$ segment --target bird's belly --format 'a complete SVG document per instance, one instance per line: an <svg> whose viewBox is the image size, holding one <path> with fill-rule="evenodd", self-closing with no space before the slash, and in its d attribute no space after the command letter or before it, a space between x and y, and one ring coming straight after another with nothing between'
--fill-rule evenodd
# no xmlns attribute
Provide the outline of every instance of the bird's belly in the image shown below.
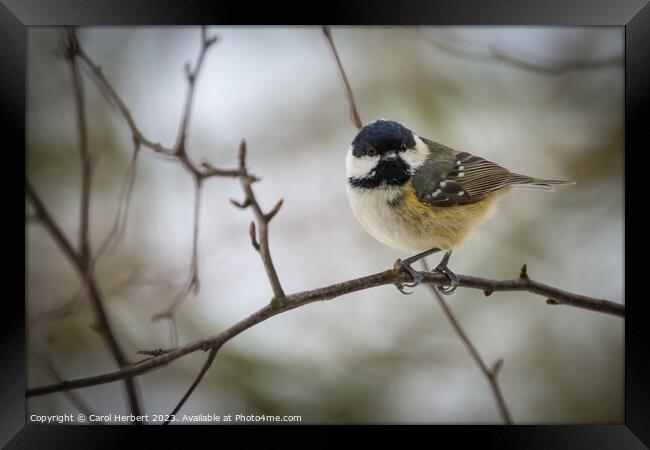
<svg viewBox="0 0 650 450"><path fill-rule="evenodd" d="M354 214L367 232L380 242L397 249L415 252L421 252L435 247L444 250L451 250L458 247L465 239L471 230L489 217L493 211L493 198L489 197L481 202L467 205L448 207L434 207L422 204L414 198L414 194L408 189L391 187L381 190L364 190L348 188L348 195Z"/></svg>

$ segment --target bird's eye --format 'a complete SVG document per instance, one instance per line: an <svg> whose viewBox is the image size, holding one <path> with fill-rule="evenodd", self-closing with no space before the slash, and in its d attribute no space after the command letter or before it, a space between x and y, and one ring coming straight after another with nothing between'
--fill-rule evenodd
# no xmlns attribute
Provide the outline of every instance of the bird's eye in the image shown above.
<svg viewBox="0 0 650 450"><path fill-rule="evenodd" d="M404 143L402 143L400 147L400 151L406 151L407 149L407 145Z"/></svg>
<svg viewBox="0 0 650 450"><path fill-rule="evenodd" d="M369 156L375 156L377 153L375 149L371 147L367 149L366 154Z"/></svg>

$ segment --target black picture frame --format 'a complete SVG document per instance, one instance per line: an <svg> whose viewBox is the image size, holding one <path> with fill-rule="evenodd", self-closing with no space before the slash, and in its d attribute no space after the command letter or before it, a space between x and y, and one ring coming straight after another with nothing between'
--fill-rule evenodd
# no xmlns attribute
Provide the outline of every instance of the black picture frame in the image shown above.
<svg viewBox="0 0 650 450"><path fill-rule="evenodd" d="M27 286L19 271L25 268L25 248L13 235L25 237L25 228L17 209L26 205L18 188L20 173L15 168L24 165L25 133L26 57L27 27L45 25L256 24L262 22L289 25L321 24L488 25L618 26L625 27L625 234L625 299L626 307L625 344L625 424L570 426L436 426L435 430L418 427L407 431L438 442L451 438L457 446L474 441L484 447L492 445L502 448L645 448L650 444L650 354L646 349L650 339L643 309L646 295L628 295L643 266L631 263L631 251L646 242L631 230L633 210L639 210L646 188L634 189L635 181L645 179L640 172L644 166L638 160L648 148L648 105L650 97L650 7L647 0L614 1L610 0L509 0L439 2L411 1L329 1L317 4L304 3L301 10L279 6L277 2L251 4L229 1L122 0L109 2L74 0L0 0L0 122L4 130L2 141L6 166L2 180L6 212L3 222L12 232L11 242L16 243L16 257L6 256L5 261L22 261L24 267L12 262L4 273L8 287L5 291L2 352L2 416L0 422L0 443L11 448L116 448L133 439L137 427L63 426L25 425L25 309L17 294ZM251 427L220 427L220 436L233 433L243 436ZM381 438L386 428L364 427L362 432ZM290 427L293 436L315 427ZM329 428L315 430L320 436L330 432ZM268 432L272 427L254 427Z"/></svg>

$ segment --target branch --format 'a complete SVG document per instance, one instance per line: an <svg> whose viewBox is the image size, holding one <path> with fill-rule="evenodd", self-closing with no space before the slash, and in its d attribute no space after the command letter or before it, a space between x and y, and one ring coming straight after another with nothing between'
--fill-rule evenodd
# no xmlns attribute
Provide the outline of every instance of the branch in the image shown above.
<svg viewBox="0 0 650 450"><path fill-rule="evenodd" d="M251 206L260 229L260 241L258 242L255 222L251 222L249 232L252 246L260 255L274 294L272 305L280 302L286 297L282 288L271 257L268 239L268 226L270 222L282 206L283 200L279 200L270 212L264 213L259 204L252 188L252 183L259 179L248 173L246 162L246 142L242 140L239 147L238 157L239 161L240 181L246 198L241 202L231 199L231 203L242 210ZM211 365L217 353L219 346L212 349L207 359L196 378L169 416L171 418L179 411L198 385ZM172 310L167 317L173 319ZM171 419L164 421L165 426ZM177 345L174 339L172 345ZM191 283L187 285L189 291Z"/></svg>
<svg viewBox="0 0 650 450"><path fill-rule="evenodd" d="M114 106L123 117L127 123L132 134L133 140L157 153L169 156L174 156L174 151L170 148L164 146L159 143L155 143L146 137L144 135L137 126L129 109L119 96L113 87L105 77L102 70L85 52L80 45L77 49L77 54L82 62L83 60L86 73L95 84L108 103Z"/></svg>
<svg viewBox="0 0 650 450"><path fill-rule="evenodd" d="M74 93L80 156L82 168L81 173L80 229L79 236L79 255L84 265L88 264L90 260L89 223L90 203L92 172L92 164L88 147L87 115L85 105L85 98L82 79L77 62L77 53L78 43L74 32L71 28L67 28L67 35L68 39L64 54L70 68Z"/></svg>
<svg viewBox="0 0 650 450"><path fill-rule="evenodd" d="M246 165L246 143L242 139L239 149L239 166L241 174L240 180L245 196L245 200L241 203L231 199L232 204L243 209L248 207L252 207L257 223L257 227L253 221L249 230L252 245L260 254L265 270L273 291L275 301L280 301L284 299L285 295L271 257L268 239L268 226L273 217L277 214L283 203L283 199L280 199L268 214L263 212L255 196L252 185L258 179L248 173ZM259 242L256 238L256 229L259 228Z"/></svg>
<svg viewBox="0 0 650 450"><path fill-rule="evenodd" d="M211 366L217 354L220 347L214 347L210 352L205 362L196 378L190 387L166 419L163 424L167 426L170 422L172 417L177 414L187 400L194 391L195 389L202 380L205 374Z"/></svg>
<svg viewBox="0 0 650 450"><path fill-rule="evenodd" d="M72 316L78 312L87 296L86 290L84 282L77 288L72 296L60 306L54 307L52 310L42 311L30 320L29 325L36 325L46 320L54 320L67 318ZM118 281L111 286L106 288L105 292L109 294L115 294L119 293L128 285L136 283L136 277L140 271L141 267L138 267L127 275L124 280ZM93 259L97 260L97 256Z"/></svg>
<svg viewBox="0 0 650 450"><path fill-rule="evenodd" d="M82 195L80 217L80 246L84 260L94 269L99 260L114 247L123 235L135 176L135 168L140 147L138 142L134 142L135 148L123 182L115 220L111 229L97 249L95 255L91 257L88 237L90 202L90 183L92 172L92 165L88 150L87 123L82 80L80 76L77 58L79 49L77 38L73 28L67 28L67 40L61 53L69 63L72 75L79 132L80 154L82 162ZM78 310L85 298L85 288L83 283L69 301L61 307L45 313L33 321L33 323L43 319L68 316ZM38 218L32 215L34 219Z"/></svg>
<svg viewBox="0 0 650 450"><path fill-rule="evenodd" d="M625 305L607 300L590 297L572 293L547 285L534 281L528 277L527 268L525 263L521 269L519 278L512 280L491 281L476 277L466 276L462 276L461 286L482 289L485 295L490 296L493 292L502 291L527 291L538 295L547 297L546 303L550 305L557 305L562 304L613 315L625 318Z"/></svg>
<svg viewBox="0 0 650 450"><path fill-rule="evenodd" d="M176 344L177 336L173 316L190 292L198 293L199 286L198 265L198 226L202 180L213 177L239 177L242 172L238 169L220 169L204 161L200 166L189 157L186 146L188 128L194 96L196 83L208 50L217 40L216 36L208 37L205 27L201 27L201 45L195 66L191 70L188 62L186 66L186 73L188 84L188 90L175 144L172 148L165 147L146 138L137 126L129 109L103 74L102 70L84 51L79 45L72 30L72 34L76 43L75 52L84 63L88 74L109 103L114 105L126 121L130 129L135 146L133 159L126 176L123 192L127 192L120 202L120 206L125 205L118 212L113 228L101 246L98 257L104 254L118 239L125 222L129 196L132 188L138 148L144 146L156 152L176 159L192 175L195 186L195 199L192 254L188 278L167 309L152 316L152 320L169 319L172 332L172 342ZM122 212L123 218L119 219Z"/></svg>
<svg viewBox="0 0 650 450"><path fill-rule="evenodd" d="M178 339L177 330L175 319L175 314L191 291L196 296L200 288L198 268L198 248L199 220L201 196L201 178L194 177L195 192L193 222L192 247L192 252L188 277L184 284L181 288L168 308L162 312L154 314L151 318L152 322L166 319L170 321L170 329L172 346L177 346Z"/></svg>
<svg viewBox="0 0 650 450"><path fill-rule="evenodd" d="M49 311L40 311L40 314L30 320L29 325L36 325L42 321L68 317L77 312L83 303L85 296L85 286L83 283L69 299L64 304Z"/></svg>
<svg viewBox="0 0 650 450"><path fill-rule="evenodd" d="M125 178L122 195L113 227L101 245L94 263L110 249L119 239L124 227L135 174L135 167L138 150L142 146L169 157L175 158L192 175L195 186L195 199L192 252L188 277L170 305L167 309L152 316L152 320L168 319L170 323L172 345L177 345L176 325L174 319L175 313L190 292L197 294L199 289L198 260L198 239L201 189L203 180L213 177L239 177L242 173L241 169L220 169L205 161L200 165L191 159L187 151L187 131L189 124L195 91L195 86L208 50L218 40L216 36L207 37L206 27L201 27L201 44L195 65L191 69L189 63L185 65L188 87L185 104L181 116L178 134L174 146L170 148L165 147L146 138L137 126L129 109L103 74L101 68L84 52L77 39L75 30L71 28L68 32L69 41L73 43L68 53L76 63L77 57L84 63L83 67L108 102L113 105L124 118L130 128L135 147L133 157ZM82 231L88 228L82 227Z"/></svg>
<svg viewBox="0 0 650 450"><path fill-rule="evenodd" d="M104 300L95 280L89 236L91 186L92 176L92 164L88 146L87 117L83 87L77 59L79 46L74 28L67 28L68 41L65 54L71 69L77 115L77 121L79 137L80 157L82 164L82 178L80 216L80 232L79 251L77 255L79 267L82 273L82 278L85 283L94 308L97 322L97 328L105 340L118 366L123 367L129 363L117 341L115 334L104 307ZM133 379L125 379L127 397L132 413L136 416L141 415L141 408L135 383Z"/></svg>
<svg viewBox="0 0 650 450"><path fill-rule="evenodd" d="M123 236L126 224L136 173L137 158L139 154L140 144L134 140L134 149L132 153L132 157L126 172L122 185L120 196L118 202L118 207L115 219L110 230L98 248L92 263L95 264L117 244Z"/></svg>
<svg viewBox="0 0 650 450"><path fill-rule="evenodd" d="M489 383L498 405L502 418L506 424L511 425L513 421L507 405L500 390L497 378L500 370L503 364L502 358L497 361L492 370L488 369L485 363L473 344L465 332L435 285L427 284L428 288L430 289L440 306L447 319L459 338L464 344L471 356L478 365ZM427 272L431 269L423 258L422 265Z"/></svg>
<svg viewBox="0 0 650 450"><path fill-rule="evenodd" d="M73 391L63 391L62 393L67 399L78 411L82 413L88 418L91 414L97 414L83 399L80 395L76 395ZM40 358L54 379L55 379L59 382L63 381L58 371L54 366L53 362L48 358L42 357ZM102 424L101 420L99 423Z"/></svg>
<svg viewBox="0 0 650 450"><path fill-rule="evenodd" d="M278 201L271 211L264 213L259 204L252 188L252 183L259 179L248 173L246 162L246 142L242 140L239 147L238 160L239 158L240 181L246 198L241 202L231 199L231 203L237 207L243 209L251 207L253 211L260 229L260 239L258 243L255 221L250 223L249 232L252 246L260 255L274 294L272 305L284 300L285 295L271 257L268 239L268 226L270 222L279 211L283 203L282 199ZM212 349L195 380L174 409L169 415L170 418L178 412L198 385L211 365L218 351L218 347ZM168 425L169 419L163 423Z"/></svg>
<svg viewBox="0 0 650 450"><path fill-rule="evenodd" d="M619 57L604 58L599 60L571 61L565 62L550 60L543 62L534 62L530 56L526 57L515 54L512 50L508 51L492 46L487 47L488 52L483 51L471 50L459 40L449 42L443 39L429 38L428 40L433 46L447 54L458 57L463 57L472 59L478 61L503 63L519 69L546 75L557 76L564 74L571 71L582 70L588 70L618 67L622 67L624 61Z"/></svg>
<svg viewBox="0 0 650 450"><path fill-rule="evenodd" d="M167 318L170 326L172 346L176 346L178 339L175 315L177 311L191 292L195 295L199 293L200 285L198 267L198 248L199 224L202 184L203 180L212 177L239 177L242 173L242 169L223 169L217 168L204 161L200 166L189 157L186 146L187 136L187 131L191 114L196 84L199 75L208 49L218 40L217 36L208 37L204 25L201 29L201 43L198 58L192 70L188 62L185 67L188 85L186 100L180 122L178 134L174 146L170 151L193 177L195 190L194 195L195 199L194 206L192 241L192 252L188 277L168 308L161 312L154 314L151 318L152 322Z"/></svg>
<svg viewBox="0 0 650 450"><path fill-rule="evenodd" d="M288 295L280 302L271 303L220 333L209 337L191 342L175 349L165 350L158 355L120 370L84 378L70 380L55 384L26 389L26 396L29 397L113 382L128 377L137 376L163 366L190 353L200 350L206 351L220 347L234 337L246 330L278 314L318 301L331 300L347 294L384 285L392 285L398 282L413 282L412 277L401 269L398 263L393 269L321 288ZM459 286L483 290L488 295L496 291L527 291L546 298L551 297L558 303L622 317L626 314L624 305L605 300L593 298L571 293L534 281L527 277L509 280L495 280L459 275ZM424 273L424 282L438 286L449 284L446 275L437 273Z"/></svg>
<svg viewBox="0 0 650 450"><path fill-rule="evenodd" d="M181 118L181 123L178 136L174 147L166 147L147 138L137 126L130 110L104 75L102 69L85 52L81 46L77 43L76 51L79 58L84 64L83 68L109 104L114 105L127 123L131 132L134 142L157 153L180 160L186 168L194 175L202 179L218 176L223 177L237 177L241 173L235 169L219 169L205 162L200 167L188 157L185 147L185 141L183 137L186 133L194 91L194 85L198 76L207 49L217 41L216 37L205 38L205 29L202 29L202 42L198 60L193 71L187 71L189 87L185 105Z"/></svg>
<svg viewBox="0 0 650 450"><path fill-rule="evenodd" d="M65 57L71 69L77 117L77 126L79 137L80 156L82 164L82 180L80 214L79 252L77 253L61 231L28 181L26 180L27 193L31 200L37 215L78 271L81 279L85 286L92 303L97 323L96 328L104 339L115 361L121 369L131 363L124 355L115 335L104 306L104 300L95 280L89 237L90 201L92 173L92 164L88 148L88 138L84 91L78 64L78 58L80 49L74 28L68 28L64 52ZM141 408L136 385L134 380L129 377L124 379L128 401L132 414L136 416L141 416Z"/></svg>
<svg viewBox="0 0 650 450"><path fill-rule="evenodd" d="M118 343L104 307L104 302L100 291L97 286L92 270L85 265L80 255L78 255L59 227L54 221L30 183L26 179L26 192L34 208L36 214L77 271L88 292L95 314L97 322L97 327L118 366L125 367L131 364L124 355ZM136 385L130 376L123 377L131 410L135 416L140 416L141 412Z"/></svg>
<svg viewBox="0 0 650 450"><path fill-rule="evenodd" d="M199 74L206 54L211 45L217 42L218 36L207 37L206 29L203 25L201 28L201 45L196 63L192 71L188 62L185 67L188 84L188 92L186 97L186 101L174 149L176 154L184 154L186 150L186 144L187 132L193 101L196 82Z"/></svg>
<svg viewBox="0 0 650 450"><path fill-rule="evenodd" d="M354 97L347 77L336 48L335 46L329 26L323 26L323 31L325 35L336 61L340 77L341 77L344 87L345 94L349 105L350 111L351 119L356 128L360 130L363 126L362 122L360 118Z"/></svg>

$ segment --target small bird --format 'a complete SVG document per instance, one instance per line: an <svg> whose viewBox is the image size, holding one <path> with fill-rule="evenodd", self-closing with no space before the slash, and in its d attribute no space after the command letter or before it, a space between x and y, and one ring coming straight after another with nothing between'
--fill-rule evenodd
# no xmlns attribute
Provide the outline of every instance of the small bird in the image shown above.
<svg viewBox="0 0 650 450"><path fill-rule="evenodd" d="M458 248L472 230L491 216L498 198L513 188L534 188L553 192L553 185L569 185L575 182L541 179L514 173L494 163L466 152L461 152L417 135L399 123L383 119L364 126L353 140L346 157L347 193L353 212L365 230L379 241L393 248L418 253L401 261L401 267L413 276L413 283L397 283L396 287L404 294L411 294L404 287L413 288L423 281L423 273L412 268L411 264L435 252L444 251L444 256L434 271L447 275L451 284L440 289L445 294L450 295L459 284L459 278L447 266L452 250Z"/></svg>

